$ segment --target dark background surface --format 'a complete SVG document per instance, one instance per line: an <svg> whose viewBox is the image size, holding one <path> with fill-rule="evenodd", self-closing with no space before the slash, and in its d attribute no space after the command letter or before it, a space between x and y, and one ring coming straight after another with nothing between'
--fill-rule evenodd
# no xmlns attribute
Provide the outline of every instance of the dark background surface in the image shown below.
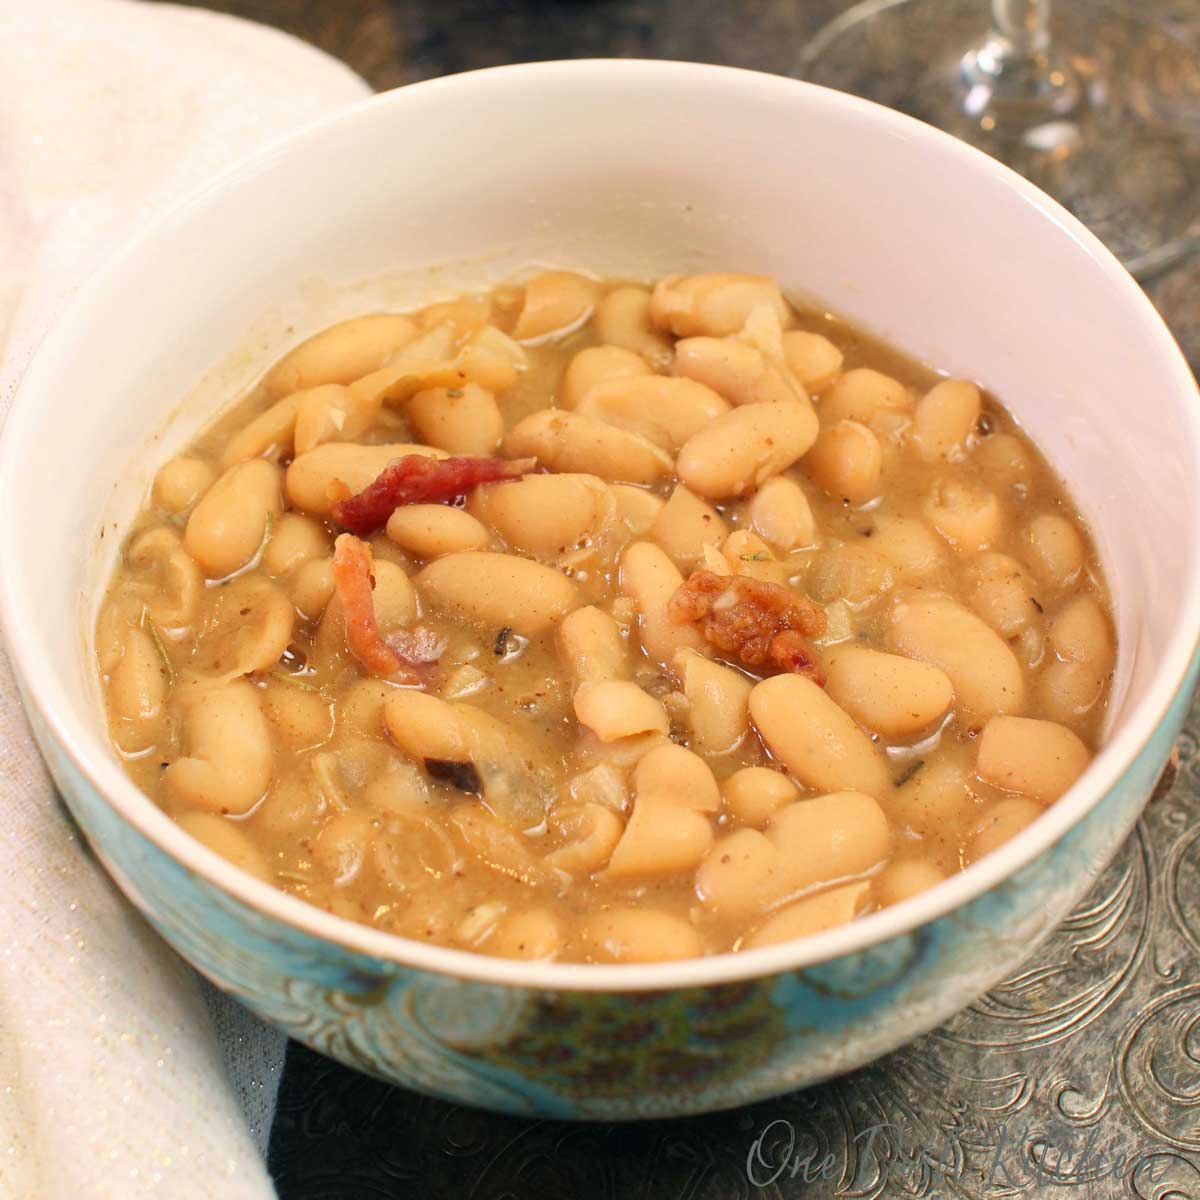
<svg viewBox="0 0 1200 1200"><path fill-rule="evenodd" d="M730 1200L843 1197L978 1200L1025 1197L1071 1200L1200 1200L1200 1079L1195 1022L1200 1022L1200 923L1187 914L1200 913L1200 755L1200 711L1193 709L1175 787L1161 790L1134 836L1079 911L1017 976L934 1033L859 1073L809 1091L711 1118L632 1125L573 1125L488 1115L427 1099L367 1078L291 1044L268 1158L282 1200ZM791 74L806 38L847 4L841 0L227 0L207 5L282 28L345 60L378 89L463 70L537 59L623 56L692 59ZM1195 364L1200 360L1200 267L1193 261L1149 285L1149 291ZM760 1189L746 1174L747 1153L772 1121L777 1139L793 1135L797 1153L831 1153L834 1166L816 1178L784 1175ZM1154 8L1200 38L1200 0L1160 0Z"/></svg>

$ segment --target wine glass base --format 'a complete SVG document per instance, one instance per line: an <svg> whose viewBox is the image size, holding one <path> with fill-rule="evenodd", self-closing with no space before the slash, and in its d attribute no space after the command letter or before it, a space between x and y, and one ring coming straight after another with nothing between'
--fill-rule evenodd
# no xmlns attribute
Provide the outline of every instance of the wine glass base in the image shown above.
<svg viewBox="0 0 1200 1200"><path fill-rule="evenodd" d="M1057 0L1052 10L1049 55L1022 71L997 70L990 49L988 0L865 0L831 23L805 48L799 72L802 78L872 99L937 126L999 158L1047 192L1093 229L1136 276L1145 279L1200 246L1200 51L1130 5L1104 0Z"/></svg>

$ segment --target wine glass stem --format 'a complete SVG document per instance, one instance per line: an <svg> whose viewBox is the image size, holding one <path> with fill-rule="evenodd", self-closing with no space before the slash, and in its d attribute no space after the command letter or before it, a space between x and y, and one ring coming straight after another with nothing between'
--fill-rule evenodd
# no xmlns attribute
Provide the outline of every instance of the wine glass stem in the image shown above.
<svg viewBox="0 0 1200 1200"><path fill-rule="evenodd" d="M1069 113L1080 101L1079 81L1068 62L1055 52L1049 29L1051 0L991 0L992 28L981 44L962 59L962 79L967 89L963 108L970 115L986 119L986 130L1019 134L1021 130Z"/></svg>
<svg viewBox="0 0 1200 1200"><path fill-rule="evenodd" d="M1007 56L1027 58L1046 52L1050 44L1049 19L1051 0L992 0L992 31L989 40L1005 51Z"/></svg>

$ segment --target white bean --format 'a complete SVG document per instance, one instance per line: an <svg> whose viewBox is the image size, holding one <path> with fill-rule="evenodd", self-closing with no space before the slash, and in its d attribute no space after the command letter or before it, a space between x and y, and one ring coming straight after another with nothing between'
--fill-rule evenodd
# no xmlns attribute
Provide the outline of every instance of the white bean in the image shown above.
<svg viewBox="0 0 1200 1200"><path fill-rule="evenodd" d="M558 472L579 472L596 475L605 480L652 484L672 470L671 458L658 446L640 435L596 419L561 410L545 409L524 418L505 436L503 450L510 457L536 457L540 464Z"/></svg>
<svg viewBox="0 0 1200 1200"><path fill-rule="evenodd" d="M690 438L680 450L676 468L679 477L697 494L710 499L729 498L759 486L791 465L809 450L817 436L818 425L816 416L808 402L751 404L737 408L717 418Z"/></svg>
<svg viewBox="0 0 1200 1200"><path fill-rule="evenodd" d="M673 664L682 681L684 694L688 702L688 720L692 745L704 755L719 755L731 753L741 744L749 730L749 697L753 685L749 679L731 668L715 662L694 650L684 649L675 656Z"/></svg>
<svg viewBox="0 0 1200 1200"><path fill-rule="evenodd" d="M628 286L613 289L599 304L593 322L598 339L611 347L619 347L635 353L656 367L663 367L670 360L672 349L670 341L656 330L651 314L651 293L643 288Z"/></svg>
<svg viewBox="0 0 1200 1200"><path fill-rule="evenodd" d="M686 441L716 418L729 411L729 404L713 390L691 379L648 375L609 378L594 385L579 402L575 411L579 414L635 433L670 453L675 453Z"/></svg>
<svg viewBox="0 0 1200 1200"><path fill-rule="evenodd" d="M162 773L166 795L175 803L212 812L242 814L255 805L267 789L272 773L272 751L270 737L256 689L244 679L196 691L184 705L183 729L188 755L175 760Z"/></svg>
<svg viewBox="0 0 1200 1200"><path fill-rule="evenodd" d="M185 528L184 543L188 552L209 577L219 578L230 575L250 562L265 543L269 522L282 512L279 468L266 460L256 459L229 468L207 492L192 511Z"/></svg>
<svg viewBox="0 0 1200 1200"><path fill-rule="evenodd" d="M525 636L537 635L579 604L577 589L565 576L549 567L517 556L484 551L469 551L447 555L429 564L418 574L416 582L422 597L433 606L490 629L508 627Z"/></svg>
<svg viewBox="0 0 1200 1200"><path fill-rule="evenodd" d="M801 675L789 674L770 678L754 686L749 703L751 718L774 757L783 762L791 774L804 785L825 792L856 791L876 796L887 795L892 786L885 763L868 738L849 715L813 681Z"/></svg>
<svg viewBox="0 0 1200 1200"><path fill-rule="evenodd" d="M600 345L586 348L575 355L566 368L560 389L561 407L574 410L593 387L602 381L652 375L652 370L648 362L639 354L618 345Z"/></svg>
<svg viewBox="0 0 1200 1200"><path fill-rule="evenodd" d="M1009 646L985 623L949 596L916 594L899 600L894 607L887 642L892 651L937 666L950 677L956 695L960 717L982 721L998 714L1019 713L1026 703L1026 686L1021 666Z"/></svg>

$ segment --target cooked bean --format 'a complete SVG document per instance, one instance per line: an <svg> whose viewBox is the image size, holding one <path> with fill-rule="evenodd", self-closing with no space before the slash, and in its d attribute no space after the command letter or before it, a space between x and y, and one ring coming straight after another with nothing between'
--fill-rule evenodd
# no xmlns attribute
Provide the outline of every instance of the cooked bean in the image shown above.
<svg viewBox="0 0 1200 1200"><path fill-rule="evenodd" d="M207 623L203 638L195 649L189 662L189 668L210 679L226 681L256 672L267 671L279 661L291 641L294 622L294 609L287 595L278 587L261 578L251 576L238 578L224 589Z"/></svg>
<svg viewBox="0 0 1200 1200"><path fill-rule="evenodd" d="M846 419L869 427L879 413L907 413L913 406L912 398L907 388L898 381L871 368L860 367L845 372L824 394L821 401L822 424L828 427Z"/></svg>
<svg viewBox="0 0 1200 1200"><path fill-rule="evenodd" d="M676 486L667 502L657 515L650 529L650 536L672 559L682 569L689 569L703 557L704 546L718 546L728 534L728 527L715 509L681 484Z"/></svg>
<svg viewBox="0 0 1200 1200"><path fill-rule="evenodd" d="M989 808L970 841L965 857L965 864L971 864L1000 847L1040 817L1045 810L1035 801L1019 797L1014 797L1001 801Z"/></svg>
<svg viewBox="0 0 1200 1200"><path fill-rule="evenodd" d="M771 818L766 829L766 836L777 849L779 856L778 876L784 892L795 892L818 884L861 874L875 868L888 855L891 837L887 820L875 798L861 792L845 791L795 801L778 810Z"/></svg>
<svg viewBox="0 0 1200 1200"><path fill-rule="evenodd" d="M443 555L485 547L489 539L488 531L480 521L463 510L439 504L401 506L394 511L387 524L387 535L408 553L419 559L433 559Z"/></svg>
<svg viewBox="0 0 1200 1200"><path fill-rule="evenodd" d="M325 557L304 562L288 580L289 595L297 611L307 620L315 620L320 617L333 594L334 586L332 570L332 557Z"/></svg>
<svg viewBox="0 0 1200 1200"><path fill-rule="evenodd" d="M1002 510L996 495L990 491L956 479L943 479L932 487L923 507L925 515L936 530L958 551L970 554L977 553L995 543L1001 534L1003 523Z"/></svg>
<svg viewBox="0 0 1200 1200"><path fill-rule="evenodd" d="M704 814L678 805L638 801L620 839L610 858L605 874L612 879L672 874L693 869L701 862L713 842L712 824Z"/></svg>
<svg viewBox="0 0 1200 1200"><path fill-rule="evenodd" d="M556 557L570 550L595 531L606 510L608 493L603 481L592 474L528 475L519 480L481 486L474 491L468 502L468 511L499 534L512 549L545 557Z"/></svg>
<svg viewBox="0 0 1200 1200"><path fill-rule="evenodd" d="M167 796L174 802L212 812L242 814L254 806L266 790L272 774L272 745L256 689L243 679L197 691L183 707L183 734L189 754L174 761L162 772Z"/></svg>
<svg viewBox="0 0 1200 1200"><path fill-rule="evenodd" d="M814 681L795 674L775 676L754 686L749 703L751 718L773 756L782 761L792 775L804 785L822 791L859 791L880 797L890 790L890 780L883 760L862 730Z"/></svg>
<svg viewBox="0 0 1200 1200"><path fill-rule="evenodd" d="M779 771L766 767L750 766L738 770L723 782L722 791L726 809L740 823L758 828L764 825L776 811L799 798L799 790L790 779Z"/></svg>
<svg viewBox="0 0 1200 1200"><path fill-rule="evenodd" d="M281 743L294 752L310 749L327 740L333 732L333 718L330 702L318 691L293 684L270 680L260 692L264 714L271 730Z"/></svg>
<svg viewBox="0 0 1200 1200"><path fill-rule="evenodd" d="M1022 669L1011 649L984 622L948 596L916 594L896 602L887 638L890 650L937 666L949 676L954 688L960 714L982 722L997 714L1019 713L1025 706L1026 690Z"/></svg>
<svg viewBox="0 0 1200 1200"><path fill-rule="evenodd" d="M637 434L595 419L565 411L545 409L522 420L504 437L504 452L511 457L536 457L540 464L558 472L581 472L598 476L605 480L635 483L653 483L671 471L671 459L661 448Z"/></svg>
<svg viewBox="0 0 1200 1200"><path fill-rule="evenodd" d="M816 333L804 331L787 331L782 334L782 346L786 364L802 385L810 392L819 395L828 389L840 377L843 360L843 354L827 337Z"/></svg>
<svg viewBox="0 0 1200 1200"><path fill-rule="evenodd" d="M312 858L330 878L335 887L343 887L354 881L366 863L375 830L369 814L359 809L336 813L322 828L313 843Z"/></svg>
<svg viewBox="0 0 1200 1200"><path fill-rule="evenodd" d="M985 555L972 565L967 571L968 596L972 609L1005 638L1012 638L1038 622L1040 614L1034 591L1033 581L1025 570L1015 559L1003 554L994 553Z"/></svg>
<svg viewBox="0 0 1200 1200"><path fill-rule="evenodd" d="M872 550L884 558L892 565L899 580L906 583L920 583L941 571L945 567L946 558L943 541L922 521L911 517L881 516L876 518L871 545Z"/></svg>
<svg viewBox="0 0 1200 1200"><path fill-rule="evenodd" d="M563 938L560 922L548 909L538 908L504 917L484 944L485 952L503 957L533 961L553 960L559 954Z"/></svg>
<svg viewBox="0 0 1200 1200"><path fill-rule="evenodd" d="M616 680L583 683L577 690L574 697L574 710L580 723L588 727L603 741L608 742L646 732L669 732L670 725L666 712L661 703L632 682Z"/></svg>
<svg viewBox="0 0 1200 1200"><path fill-rule="evenodd" d="M152 638L143 629L133 628L126 633L123 654L110 673L109 690L113 713L118 719L113 730L114 737L126 752L140 751L153 744L157 733L157 724L163 712L167 697L169 669L163 660Z"/></svg>
<svg viewBox="0 0 1200 1200"><path fill-rule="evenodd" d="M737 338L696 337L682 340L676 344L672 369L675 374L706 386L734 405L768 402L806 401L809 395L780 362L773 361L757 347Z"/></svg>
<svg viewBox="0 0 1200 1200"><path fill-rule="evenodd" d="M688 439L679 452L676 468L679 477L696 493L710 499L728 498L760 486L772 476L787 468L809 450L817 436L817 419L808 402L751 404L737 408L719 417Z"/></svg>
<svg viewBox="0 0 1200 1200"><path fill-rule="evenodd" d="M577 687L581 684L627 679L630 671L626 646L617 623L611 616L595 606L586 606L574 610L564 618L558 629L557 644L560 659L572 677Z"/></svg>
<svg viewBox="0 0 1200 1200"><path fill-rule="evenodd" d="M969 438L978 424L981 412L981 398L978 388L970 382L950 379L938 383L918 401L914 414L911 438L918 457L927 462L943 461L960 458L965 452Z"/></svg>
<svg viewBox="0 0 1200 1200"><path fill-rule="evenodd" d="M475 382L465 382L461 387L425 389L414 394L406 405L406 413L414 431L426 443L454 455L483 455L493 453L503 436L504 422L493 394Z"/></svg>
<svg viewBox="0 0 1200 1200"><path fill-rule="evenodd" d="M264 460L253 460L230 467L211 487L192 511L185 528L184 543L189 554L210 577L225 577L240 569L252 560L264 544L269 522L281 513L280 468Z"/></svg>
<svg viewBox="0 0 1200 1200"><path fill-rule="evenodd" d="M335 486L340 483L354 493L364 490L393 459L413 454L437 458L446 457L445 453L428 446L409 444L364 445L348 443L325 443L295 459L288 467L285 478L285 488L288 500L293 507L316 516L328 517L338 496Z"/></svg>
<svg viewBox="0 0 1200 1200"><path fill-rule="evenodd" d="M634 770L634 788L638 804L663 803L707 813L716 813L720 807L720 792L710 767L697 753L673 743L666 743L651 750L639 760Z"/></svg>
<svg viewBox="0 0 1200 1200"><path fill-rule="evenodd" d="M189 511L216 479L215 469L203 459L183 456L171 460L161 468L155 478L152 495L153 502L159 507L174 515L180 515Z"/></svg>
<svg viewBox="0 0 1200 1200"><path fill-rule="evenodd" d="M551 568L513 555L482 551L469 551L446 555L427 566L417 575L417 586L423 598L435 607L492 629L507 627L527 636L539 633L579 604L575 586L561 574Z"/></svg>
<svg viewBox="0 0 1200 1200"><path fill-rule="evenodd" d="M1037 697L1049 717L1057 721L1070 723L1082 720L1102 698L1109 674L1098 669L1090 663L1054 660L1043 668L1038 682Z"/></svg>
<svg viewBox="0 0 1200 1200"><path fill-rule="evenodd" d="M651 543L636 542L626 547L620 559L619 584L622 593L634 600L640 615L639 633L642 646L650 657L666 667L672 663L677 652L683 649L701 650L705 645L702 635L692 624L676 624L667 616L667 603L683 582L683 577L664 551Z"/></svg>
<svg viewBox="0 0 1200 1200"><path fill-rule="evenodd" d="M787 552L791 550L816 544L817 538L816 522L808 500L799 484L787 477L776 475L755 492L748 505L747 515L754 530L777 551Z"/></svg>
<svg viewBox="0 0 1200 1200"><path fill-rule="evenodd" d="M401 689L390 691L383 700L383 718L388 731L402 751L417 760L430 759L449 762L469 761L472 753L472 740L469 728L461 721L458 707L419 691Z"/></svg>
<svg viewBox="0 0 1200 1200"><path fill-rule="evenodd" d="M551 817L554 829L571 840L546 856L546 863L575 876L588 875L606 864L625 831L620 816L598 803L557 807Z"/></svg>
<svg viewBox="0 0 1200 1200"><path fill-rule="evenodd" d="M143 601L147 615L158 629L172 636L181 633L195 621L202 600L203 584L197 564L185 549L178 534L173 529L158 527L141 534L131 545L127 555L128 564L138 572L137 592Z"/></svg>
<svg viewBox="0 0 1200 1200"><path fill-rule="evenodd" d="M652 375L652 370L648 362L639 354L618 345L600 345L585 349L576 354L566 368L560 390L562 408L575 409L594 386L605 381Z"/></svg>
<svg viewBox="0 0 1200 1200"><path fill-rule="evenodd" d="M743 942L744 949L754 949L807 937L850 922L864 910L869 898L870 885L866 883L855 883L833 888L815 896L797 901L773 914Z"/></svg>
<svg viewBox="0 0 1200 1200"><path fill-rule="evenodd" d="M561 271L545 271L529 279L525 286L522 306L513 330L513 337L519 341L530 342L571 332L589 318L595 306L598 290L594 281L576 273Z"/></svg>
<svg viewBox="0 0 1200 1200"><path fill-rule="evenodd" d="M755 829L740 829L717 840L697 869L695 879L696 894L704 906L724 918L746 917L760 912L776 898L782 889L778 876L778 852L771 841Z"/></svg>
<svg viewBox="0 0 1200 1200"><path fill-rule="evenodd" d="M1017 792L1045 804L1055 801L1069 788L1088 766L1091 756L1083 742L1066 727L1049 721L1000 715L991 719L984 728L978 747L977 770L981 779L1003 790Z"/></svg>
<svg viewBox="0 0 1200 1200"><path fill-rule="evenodd" d="M973 462L991 478L997 479L1009 486L1021 483L1027 480L1033 468L1028 452L1016 437L1007 433L995 433L981 441L971 455Z"/></svg>
<svg viewBox="0 0 1200 1200"><path fill-rule="evenodd" d="M657 331L651 315L651 293L646 289L629 286L612 289L598 306L593 323L599 340L611 347L619 347L634 352L659 369L669 362L672 352L671 342Z"/></svg>
<svg viewBox="0 0 1200 1200"><path fill-rule="evenodd" d="M647 375L612 378L600 381L589 390L576 407L578 414L634 433L670 453L675 453L690 438L716 418L729 411L729 405L715 391L690 379Z"/></svg>
<svg viewBox="0 0 1200 1200"><path fill-rule="evenodd" d="M930 836L937 836L957 820L967 802L969 769L961 755L938 757L929 762L913 764L910 778L897 788L887 803L888 811L900 825Z"/></svg>
<svg viewBox="0 0 1200 1200"><path fill-rule="evenodd" d="M292 512L286 512L273 522L270 536L262 555L262 567L269 574L276 577L288 574L310 561L331 555L332 548L329 536L324 526L311 518Z"/></svg>
<svg viewBox="0 0 1200 1200"><path fill-rule="evenodd" d="M661 280L653 290L650 311L656 325L678 337L707 336L719 337L740 332L755 308L764 307L776 314L784 324L789 318L789 312L777 283L769 277L745 274L711 273L686 276L672 275Z"/></svg>
<svg viewBox="0 0 1200 1200"><path fill-rule="evenodd" d="M1059 514L1041 514L1031 521L1023 536L1025 559L1041 582L1052 587L1067 587L1077 579L1084 563L1084 549L1082 539L1072 523Z"/></svg>
<svg viewBox="0 0 1200 1200"><path fill-rule="evenodd" d="M653 492L632 485L612 484L611 491L616 500L619 515L632 535L639 538L646 537L665 502Z"/></svg>
<svg viewBox="0 0 1200 1200"><path fill-rule="evenodd" d="M907 741L928 730L945 716L953 701L953 689L949 677L937 667L912 659L855 646L847 646L838 650L828 663L826 689L832 699L862 725L889 741Z"/></svg>
<svg viewBox="0 0 1200 1200"><path fill-rule="evenodd" d="M272 873L263 855L250 839L229 819L213 813L203 812L184 812L175 818L177 824L188 834L227 861L254 877L264 882L272 883Z"/></svg>
<svg viewBox="0 0 1200 1200"><path fill-rule="evenodd" d="M1107 617L1094 597L1085 594L1071 601L1055 615L1049 626L1047 644L1054 657L1043 669L1038 684L1038 698L1049 716L1060 722L1074 722L1083 718L1102 696L1114 663L1115 653L1112 632Z"/></svg>
<svg viewBox="0 0 1200 1200"><path fill-rule="evenodd" d="M1057 656L1066 661L1090 663L1101 671L1110 670L1116 654L1110 623L1099 602L1092 595L1082 595L1067 603L1054 617L1049 626L1048 645Z"/></svg>
<svg viewBox="0 0 1200 1200"><path fill-rule="evenodd" d="M945 878L944 873L932 862L922 859L906 859L889 863L873 882L874 891L880 905L885 906L899 903L935 886Z"/></svg>
<svg viewBox="0 0 1200 1200"><path fill-rule="evenodd" d="M718 755L731 753L741 744L749 729L749 700L752 684L745 676L729 667L716 663L694 650L684 649L675 656L673 665L682 682L684 694L688 702L688 721L692 745L703 754Z"/></svg>
<svg viewBox="0 0 1200 1200"><path fill-rule="evenodd" d="M856 505L864 504L879 494L883 461L882 449L876 435L864 425L852 420L842 420L824 429L804 459L803 467L810 478L829 495Z"/></svg>
<svg viewBox="0 0 1200 1200"><path fill-rule="evenodd" d="M333 326L308 339L278 362L263 380L263 391L272 400L306 388L330 383L347 384L383 366L390 357L414 339L417 332L414 322L407 317L393 314L374 314L349 320Z"/></svg>
<svg viewBox="0 0 1200 1200"><path fill-rule="evenodd" d="M689 922L662 910L627 907L598 912L585 918L581 927L581 937L590 961L620 963L642 963L679 960L694 957L703 951L699 936Z"/></svg>

